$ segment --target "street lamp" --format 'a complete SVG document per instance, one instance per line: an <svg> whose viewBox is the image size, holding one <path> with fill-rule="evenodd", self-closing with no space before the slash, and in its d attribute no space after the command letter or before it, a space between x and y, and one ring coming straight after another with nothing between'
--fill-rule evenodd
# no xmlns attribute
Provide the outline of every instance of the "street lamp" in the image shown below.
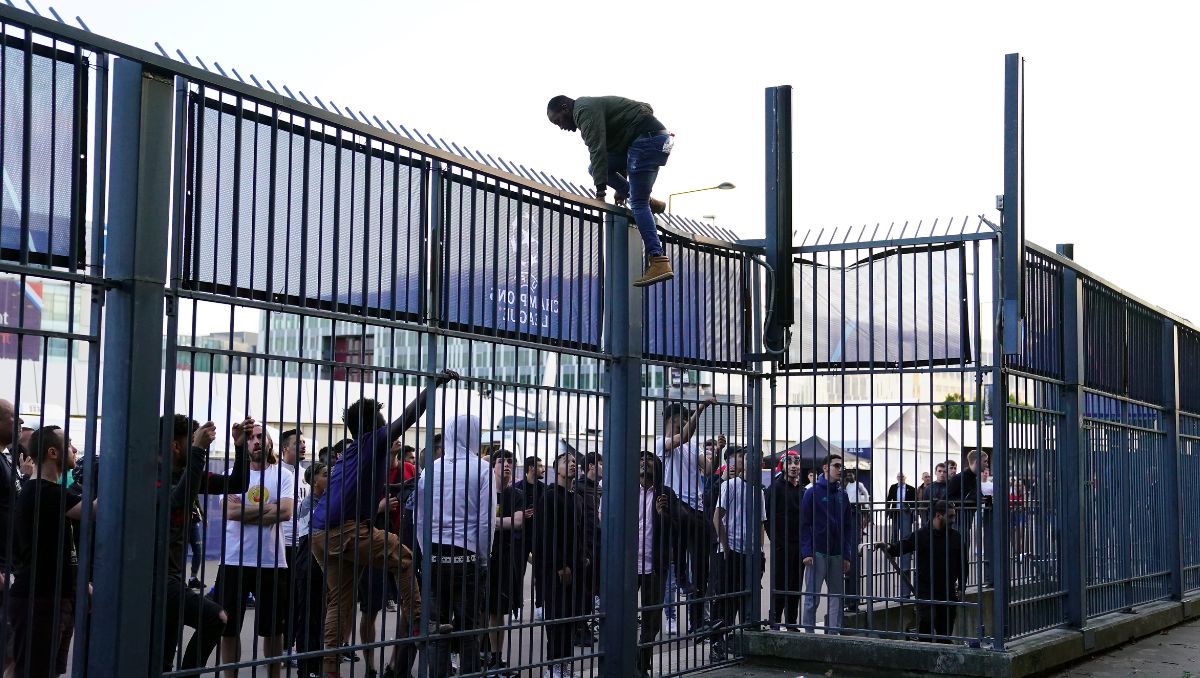
<svg viewBox="0 0 1200 678"><path fill-rule="evenodd" d="M679 195L704 191L713 190L731 190L735 188L735 184L728 182L722 182L721 184L705 188L695 189L669 194L668 199L668 213L672 212L671 208L672 200L675 195Z"/></svg>

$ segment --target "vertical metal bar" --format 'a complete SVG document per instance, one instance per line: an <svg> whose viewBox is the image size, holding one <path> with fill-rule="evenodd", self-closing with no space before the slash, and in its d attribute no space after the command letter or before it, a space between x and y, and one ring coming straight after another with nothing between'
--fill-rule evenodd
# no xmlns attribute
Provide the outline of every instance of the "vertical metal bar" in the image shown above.
<svg viewBox="0 0 1200 678"><path fill-rule="evenodd" d="M1087 519L1087 498L1091 487L1084 447L1084 396L1082 384L1085 365L1083 335L1084 311L1082 283L1074 269L1066 267L1063 271L1062 296L1063 337L1062 342L1064 378L1062 406L1063 422L1058 439L1057 455L1061 463L1059 486L1062 496L1062 524L1060 530L1060 546L1063 587L1066 593L1066 614L1068 625L1081 629L1087 618L1086 534L1091 527ZM1004 529L1004 524L995 521L995 529Z"/></svg>
<svg viewBox="0 0 1200 678"><path fill-rule="evenodd" d="M791 85L766 88L766 236L768 245L766 249L767 264L775 272L773 308L767 310L772 321L766 329L764 340L775 349L784 349L785 330L794 323L792 264L792 163Z"/></svg>
<svg viewBox="0 0 1200 678"><path fill-rule="evenodd" d="M141 489L156 477L159 435L155 427L144 424L158 420L162 342L143 339L162 336L170 192L173 96L172 82L145 74L138 63L121 58L114 63L113 80L108 241L121 244L108 252L108 273L116 284L109 292L106 326L104 397L106 431L102 443L103 456L122 462L102 465L99 495L105 497L105 509L99 512L95 577L107 585L96 589L95 608L106 610L106 622L93 628L88 651L88 675L102 677L145 675L157 667L144 645L126 642L129 637L149 637L153 599L147 581L155 581L155 562L164 565L152 522L143 519L155 511L156 494Z"/></svg>
<svg viewBox="0 0 1200 678"><path fill-rule="evenodd" d="M96 466L96 423L99 404L101 349L101 325L103 314L104 291L99 287L91 287L91 304L88 331L94 338L88 348L88 373L86 419L87 441L82 462L85 481L81 522L81 545L79 557L78 589L84 590L90 578L88 570L93 558L94 530L91 507ZM89 272L97 276L103 273L103 229L98 225L104 223L108 149L109 59L108 54L97 54L96 96L98 101L95 109L92 166L94 172L92 204L93 224L91 234ZM89 646L90 627L86 606L79 606L76 615L75 647L85 648ZM73 675L84 675L87 652L74 652L72 664Z"/></svg>
<svg viewBox="0 0 1200 678"><path fill-rule="evenodd" d="M762 552L764 546L761 542L760 518L764 497L762 483L763 435L762 416L764 397L764 364L756 360L751 366L756 375L748 378L750 390L749 397L750 412L748 430L749 437L745 465L745 481L750 496L746 511L746 547L747 561L745 587L749 600L747 615L741 622L755 624L762 620L760 585L763 567L762 561L754 556ZM760 316L758 268L750 265L750 258L746 255L741 264L744 304L749 307L750 323L747 329L750 336L741 338L745 354L761 354L762 327ZM744 357L738 356L739 362L744 361ZM791 305L790 296L785 303Z"/></svg>
<svg viewBox="0 0 1200 678"><path fill-rule="evenodd" d="M1161 372L1164 431L1163 436L1165 468L1160 471L1160 481L1166 480L1166 497L1161 498L1167 508L1160 517L1163 521L1161 534L1166 535L1166 563L1170 570L1169 594L1172 600L1182 600L1184 588L1183 579L1183 528L1178 507L1184 506L1181 483L1183 482L1180 456L1179 429L1178 341L1176 325L1171 319L1162 318Z"/></svg>
<svg viewBox="0 0 1200 678"><path fill-rule="evenodd" d="M627 546L636 542L639 451L642 447L640 416L642 353L642 294L630 286L640 273L640 242L629 237L629 223L624 215L606 213L604 217L610 255L605 261L606 333L612 361L609 383L609 405L608 434L604 439L608 499L602 519L601 533L602 545L601 597L606 608L602 623L600 675L606 678L624 678L635 674L638 602L635 558L629 558Z"/></svg>
<svg viewBox="0 0 1200 678"><path fill-rule="evenodd" d="M1023 294L1024 242L1023 147L1023 61L1018 53L1005 56L1004 139L1004 194L1002 208L1001 258L1002 266L1002 302L1003 324L1003 345L1012 353L1018 353L1021 340L1021 323L1024 313Z"/></svg>
<svg viewBox="0 0 1200 678"><path fill-rule="evenodd" d="M994 487L1000 487L1005 493L1009 487L1008 458L1008 416L1007 397L1008 393L1005 366L1005 356L1009 346L1005 341L1005 332L993 330L993 383L992 406L993 428L993 453L991 457ZM993 552L996 559L994 573L992 646L998 650L1003 649L1006 632L1007 601L1011 586L1010 573L1011 555L1008 550L1008 538L1009 512L1008 501L1002 500L994 504ZM1002 246L993 251L993 308L995 313L1001 314L1004 291L1001 286L1001 260ZM981 599L978 604L978 611L982 619L985 613Z"/></svg>

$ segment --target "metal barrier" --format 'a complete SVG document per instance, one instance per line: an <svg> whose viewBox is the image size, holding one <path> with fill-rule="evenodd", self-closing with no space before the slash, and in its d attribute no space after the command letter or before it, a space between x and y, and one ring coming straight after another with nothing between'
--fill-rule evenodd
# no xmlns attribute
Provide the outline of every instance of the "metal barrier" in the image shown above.
<svg viewBox="0 0 1200 678"><path fill-rule="evenodd" d="M976 491L960 484L969 475L967 451L980 456L988 451L985 390L993 372L986 280L993 274L994 232L980 221L961 221L870 233L821 236L796 248L796 327L786 360L773 379L768 499L772 546L771 625L801 630L980 643L990 635L986 614L989 582L983 526L992 522ZM959 516L941 513L950 491L970 495L970 506L958 503ZM940 574L930 578L923 573L936 566Z"/></svg>
<svg viewBox="0 0 1200 678"><path fill-rule="evenodd" d="M630 285L642 257L623 212L590 199L578 187L474 154L448 151L300 101L8 7L0 7L5 45L0 66L5 186L2 271L7 286L0 364L14 375L11 410L29 422L39 413L85 451L66 500L44 503L57 530L78 526L79 575L66 548L45 551L63 577L51 581L47 604L67 605L93 585L91 605L74 605L75 634L32 645L45 632L20 594L6 597L4 614L27 668L62 648L78 675L310 675L347 668L352 675L581 675L682 674L729 661L724 639L758 620L746 582L729 573L706 592L701 578L690 605L728 623L704 632L694 623L652 634L654 624L684 606L657 566L649 582L626 552L659 508L639 503L640 449L659 449L664 470L682 455L663 444L662 407L719 398L685 446L721 434L757 462L760 433L752 398L760 378L754 367L755 251L712 239L711 227L667 236L677 280L645 294ZM712 514L664 521L646 557L673 562L678 545L695 545L674 568L681 578L703 571L690 553L709 555ZM25 535L26 497L51 497L35 484L3 502L16 593L29 584L29 539L57 544L52 534ZM697 474L661 472L649 488L681 513ZM730 527L762 509L753 478L720 505ZM736 549L758 549L756 532Z"/></svg>
<svg viewBox="0 0 1200 678"><path fill-rule="evenodd" d="M984 219L812 236L794 250L796 328L784 356L763 352L763 301L778 285L759 248L717 240L723 233L700 226L663 238L677 276L644 292L631 288L642 254L622 211L592 200L576 186L444 144L419 142L360 120L0 4L0 168L0 300L0 448L0 569L6 585L0 635L26 667L61 655L78 675L375 675L683 675L737 661L738 635L761 626L1002 648L1007 641L1200 590L1200 542L1187 526L1199 521L1200 330L1129 296L1068 260L1029 244L1024 250L1023 319L1012 347L991 322L1002 305L1000 238ZM74 619L74 635L40 632L48 610Z"/></svg>

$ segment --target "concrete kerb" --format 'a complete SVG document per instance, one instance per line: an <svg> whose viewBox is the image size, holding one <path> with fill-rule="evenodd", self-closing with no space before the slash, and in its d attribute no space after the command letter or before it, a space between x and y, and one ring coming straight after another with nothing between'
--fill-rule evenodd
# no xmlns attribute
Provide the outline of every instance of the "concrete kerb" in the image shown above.
<svg viewBox="0 0 1200 678"><path fill-rule="evenodd" d="M1160 602L1137 607L1129 612L1115 613L1092 619L1083 630L1055 629L1010 642L1005 651L969 648L964 646L914 642L901 640L771 631L748 631L740 637L739 650L748 663L786 668L801 667L809 671L819 667L858 668L871 671L881 670L979 678L1036 676L1200 616L1200 593L1192 592L1181 602Z"/></svg>

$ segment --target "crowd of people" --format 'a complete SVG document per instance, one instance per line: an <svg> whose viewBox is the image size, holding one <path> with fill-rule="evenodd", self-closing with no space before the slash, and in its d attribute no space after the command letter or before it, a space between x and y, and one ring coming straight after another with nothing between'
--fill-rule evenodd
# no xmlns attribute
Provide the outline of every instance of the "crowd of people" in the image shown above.
<svg viewBox="0 0 1200 678"><path fill-rule="evenodd" d="M382 403L366 398L349 405L342 416L349 438L308 460L307 439L300 428L279 433L250 417L232 426L233 458L220 473L208 468L217 427L180 415L163 416L159 426L170 435L170 484L159 496L167 505L161 666L166 670L210 667L215 649L226 678L251 662L276 677L289 662L301 676L337 677L343 661L363 661L365 676L409 676L423 651L432 676L462 674L513 675L511 629L525 629L525 583L529 580L534 622L544 630L540 667L548 677L575 675L578 650L596 642L595 614L603 607L599 582L604 457L563 446L547 455L518 456L498 444L484 445L478 416L450 416L433 439L431 461L403 442L405 433L422 418L429 393L422 392L391 422L384 420ZM878 548L896 565L902 599L915 597L919 637L941 641L952 635L975 514L992 494L985 454L970 452L961 474L953 461L938 465L914 488L901 473L885 498L889 539L871 543L872 504L868 490L835 453L810 470L797 453L785 453L758 501L746 476L746 450L721 436L698 443L696 434L710 398L693 410L674 402L663 407L661 437L639 459L636 571L641 614L636 665L641 676L650 676L655 645L664 634L708 645L711 662L728 659L727 634L749 622L749 571L771 572L770 622L774 627L813 631L823 604L825 633L839 633L859 602L858 572L865 549ZM74 446L58 427L25 428L8 400L0 404L0 485L0 582L6 614L0 624L13 676L43 677L65 673L75 616L79 522L84 515ZM205 496L218 497L222 527L216 576L203 576ZM257 648L242 648L242 629L251 607ZM438 386L459 377L448 370L439 375ZM361 659L347 650L351 640L362 648ZM381 644L392 645L381 666Z"/></svg>

